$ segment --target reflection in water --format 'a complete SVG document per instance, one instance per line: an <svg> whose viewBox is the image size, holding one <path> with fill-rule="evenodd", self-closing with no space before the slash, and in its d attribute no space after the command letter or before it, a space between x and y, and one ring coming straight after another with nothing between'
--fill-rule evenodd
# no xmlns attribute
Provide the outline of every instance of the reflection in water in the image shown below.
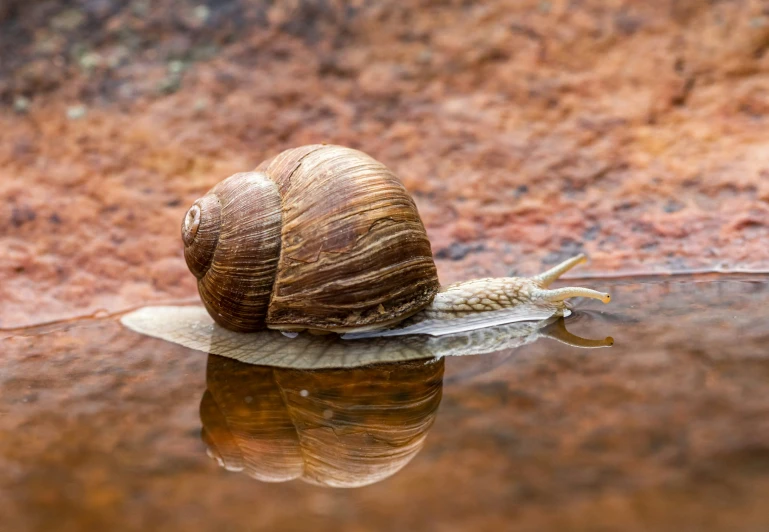
<svg viewBox="0 0 769 532"><path fill-rule="evenodd" d="M546 336L578 347L602 347L611 345L612 340L587 340L568 333L562 318L552 322L522 323L445 337L378 338L349 342L334 336L303 336L290 339L273 331L251 334L247 352L250 360L274 360L272 365L254 365L212 354L208 358L207 388L200 405L203 439L210 455L229 471L242 471L254 478L268 482L281 482L299 478L313 484L334 487L358 487L383 480L404 467L419 451L434 420L441 398L445 356L486 353L518 346ZM364 359L369 365L358 365Z"/></svg>
<svg viewBox="0 0 769 532"><path fill-rule="evenodd" d="M268 482L281 482L298 478L314 484L335 487L358 487L383 480L404 467L421 448L441 400L444 359L387 363L352 369L327 369L311 371L251 365L210 354L207 371L207 388L200 405L203 439L210 455L229 471L242 471L256 479Z"/></svg>

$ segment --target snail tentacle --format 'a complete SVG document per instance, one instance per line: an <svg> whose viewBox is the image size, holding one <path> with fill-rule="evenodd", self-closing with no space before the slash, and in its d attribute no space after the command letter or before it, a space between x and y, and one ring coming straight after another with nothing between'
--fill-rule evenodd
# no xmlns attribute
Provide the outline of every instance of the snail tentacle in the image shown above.
<svg viewBox="0 0 769 532"><path fill-rule="evenodd" d="M591 289L576 287L566 287L557 289L547 289L535 290L532 295L534 298L538 298L547 301L555 303L564 301L569 298L576 297L582 297L596 299L600 300L604 303L609 303L611 299L610 294L596 291Z"/></svg>
<svg viewBox="0 0 769 532"><path fill-rule="evenodd" d="M585 254L580 254L572 258L568 259L548 270L531 278L544 288L546 288L565 273L572 269L578 265L587 262L587 258Z"/></svg>

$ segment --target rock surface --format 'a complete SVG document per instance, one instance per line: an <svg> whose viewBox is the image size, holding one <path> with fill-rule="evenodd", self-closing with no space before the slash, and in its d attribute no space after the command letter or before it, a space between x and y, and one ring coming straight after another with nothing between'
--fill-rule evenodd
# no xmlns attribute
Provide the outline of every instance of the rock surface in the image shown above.
<svg viewBox="0 0 769 532"><path fill-rule="evenodd" d="M361 148L394 169L414 195L429 232L443 283L476 276L531 273L581 250L593 257L586 274L661 272L716 268L766 270L769 265L769 9L761 0L706 2L691 0L616 1L376 2L343 3L332 0L182 2L9 0L0 7L0 326L9 328L162 301L197 298L194 283L183 262L178 226L188 205L215 183L234 172L250 169L281 149L319 141Z"/></svg>

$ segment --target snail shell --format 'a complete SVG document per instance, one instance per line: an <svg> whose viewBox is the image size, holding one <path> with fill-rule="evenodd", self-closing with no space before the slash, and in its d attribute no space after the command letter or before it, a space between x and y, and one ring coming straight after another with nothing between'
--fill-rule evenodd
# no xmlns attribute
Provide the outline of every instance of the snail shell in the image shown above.
<svg viewBox="0 0 769 532"><path fill-rule="evenodd" d="M311 145L288 150L261 164L256 171L236 174L217 184L188 210L181 225L185 259L190 270L196 277L202 302L215 321L230 331L251 332L269 327L283 330L312 329L342 332L375 328L398 322L429 305L440 288L428 238L413 200L397 177L379 162L357 150L332 145Z"/></svg>

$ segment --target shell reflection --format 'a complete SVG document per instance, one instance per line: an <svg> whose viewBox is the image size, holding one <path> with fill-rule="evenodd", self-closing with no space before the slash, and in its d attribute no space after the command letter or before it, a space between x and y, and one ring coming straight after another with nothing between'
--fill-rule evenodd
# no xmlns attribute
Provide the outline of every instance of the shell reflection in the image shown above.
<svg viewBox="0 0 769 532"><path fill-rule="evenodd" d="M349 369L302 370L252 365L209 354L207 373L207 389L201 402L202 438L208 447L209 454L228 470L241 471L256 479L267 482L282 482L298 478L313 484L332 487L357 487L381 481L401 469L418 453L435 418L441 399L444 368L444 359L384 363Z"/></svg>

